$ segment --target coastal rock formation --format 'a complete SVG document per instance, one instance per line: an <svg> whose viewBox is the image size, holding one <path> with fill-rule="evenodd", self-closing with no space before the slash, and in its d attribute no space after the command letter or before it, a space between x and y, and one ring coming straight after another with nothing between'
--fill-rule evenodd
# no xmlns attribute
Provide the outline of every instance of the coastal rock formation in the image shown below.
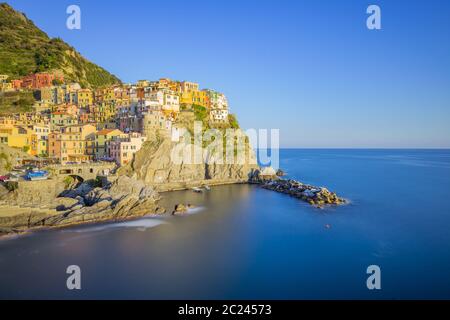
<svg viewBox="0 0 450 320"><path fill-rule="evenodd" d="M250 182L261 185L262 188L286 194L302 200L314 206L321 207L328 205L338 205L348 203L345 199L338 197L335 192L330 192L328 189L305 184L295 180L286 180L278 178L272 179L268 179L266 175L261 175L260 171L255 171L252 176Z"/></svg>
<svg viewBox="0 0 450 320"><path fill-rule="evenodd" d="M171 157L177 145L168 138L164 138L146 143L140 151L136 154L133 162L127 166L119 170L119 175L126 175L144 181L146 185L154 186L159 191L165 191L186 189L191 187L205 184L212 185L232 183L241 183L248 182L250 173L257 168L253 150L247 146L245 160L240 164L221 164L215 163L214 159L218 157L217 153L201 151L204 158L200 162L190 161L182 161L179 163L174 162ZM187 143L183 148L190 149L191 154L195 154L195 147Z"/></svg>
<svg viewBox="0 0 450 320"><path fill-rule="evenodd" d="M191 209L195 207L194 205L188 204L177 204L174 209L172 213L172 215L183 215L187 213L189 209Z"/></svg>
<svg viewBox="0 0 450 320"><path fill-rule="evenodd" d="M112 221L125 220L150 214L160 214L166 211L157 204L160 198L157 192L152 188L146 185L141 181L124 176L117 179L110 187L105 189L99 188L95 188L84 194L80 190L89 190L85 187L70 194L73 197L65 197L55 198L53 201L54 210L34 208L30 207L26 208L21 208L20 214L14 214L14 208L10 206L5 207L3 211L8 210L9 214L0 214L0 234L20 232L36 228L49 227L61 227L84 223L91 223L105 221Z"/></svg>

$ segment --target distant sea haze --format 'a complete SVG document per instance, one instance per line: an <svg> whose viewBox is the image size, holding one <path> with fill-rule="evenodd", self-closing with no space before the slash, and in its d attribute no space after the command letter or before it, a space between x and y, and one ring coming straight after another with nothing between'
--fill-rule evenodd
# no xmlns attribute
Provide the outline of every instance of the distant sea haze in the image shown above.
<svg viewBox="0 0 450 320"><path fill-rule="evenodd" d="M280 149L280 167L292 178L307 183L326 187L351 201L349 205L317 209L294 198L248 185L220 186L202 194L186 191L163 194L162 205L170 209L177 203L190 203L198 207L188 215L180 217L166 216L158 217L152 216L134 221L38 232L27 236L0 242L0 298L50 298L249 299L450 299L450 201L450 150L296 149ZM82 271L82 291L74 293L65 288L67 265L78 264ZM381 270L381 290L367 290L367 268L376 264Z"/></svg>

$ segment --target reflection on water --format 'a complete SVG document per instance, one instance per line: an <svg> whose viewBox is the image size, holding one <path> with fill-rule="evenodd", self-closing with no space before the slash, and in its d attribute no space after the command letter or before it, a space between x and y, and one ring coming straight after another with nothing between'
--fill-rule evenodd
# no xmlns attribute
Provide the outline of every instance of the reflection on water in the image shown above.
<svg viewBox="0 0 450 320"><path fill-rule="evenodd" d="M93 226L76 228L72 228L61 231L67 233L75 232L75 233L98 232L98 231L111 230L117 228L135 228L140 231L144 231L148 229L148 228L152 228L165 223L165 222L159 219L153 218L152 219L148 218L142 218L144 219L139 219L131 221L122 222L114 223L107 223Z"/></svg>
<svg viewBox="0 0 450 320"><path fill-rule="evenodd" d="M186 191L163 194L162 204L170 213L177 203L196 205L186 216L153 216L131 221L40 232L0 243L0 298L154 298L196 299L361 298L450 298L450 233L450 205L447 200L450 196L449 152L387 151L283 150L281 165L291 177L315 184L325 185L352 201L352 205L318 210L288 196L246 185L220 186L202 194ZM80 265L82 272L82 290L74 293L65 289L66 267L73 264ZM383 290L376 293L366 290L366 267L373 264L381 265ZM412 157L419 162L443 162L443 166L399 166L396 161ZM294 159L310 159L301 162Z"/></svg>

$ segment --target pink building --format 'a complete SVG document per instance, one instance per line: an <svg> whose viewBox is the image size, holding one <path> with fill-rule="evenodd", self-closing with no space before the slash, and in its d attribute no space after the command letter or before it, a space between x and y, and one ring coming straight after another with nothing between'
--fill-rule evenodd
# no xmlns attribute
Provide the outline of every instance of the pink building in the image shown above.
<svg viewBox="0 0 450 320"><path fill-rule="evenodd" d="M143 144L147 138L138 133L128 133L130 134L121 135L113 138L108 147L109 152L109 156L115 160L117 164L122 166L128 164L133 160L135 153L139 151L142 147Z"/></svg>

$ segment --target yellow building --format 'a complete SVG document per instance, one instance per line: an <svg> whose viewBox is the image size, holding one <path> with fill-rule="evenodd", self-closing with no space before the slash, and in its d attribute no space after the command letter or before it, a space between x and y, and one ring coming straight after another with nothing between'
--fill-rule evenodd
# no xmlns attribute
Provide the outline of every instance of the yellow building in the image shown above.
<svg viewBox="0 0 450 320"><path fill-rule="evenodd" d="M32 134L31 137L31 143L29 153L33 156L47 156L48 154L48 140L42 139L40 138L38 134Z"/></svg>
<svg viewBox="0 0 450 320"><path fill-rule="evenodd" d="M17 124L17 119L16 119L12 116L2 116L4 117L0 117L0 127L11 127Z"/></svg>
<svg viewBox="0 0 450 320"><path fill-rule="evenodd" d="M10 147L22 149L22 150L31 154L31 146L32 140L33 130L23 126L0 126L0 142L9 146Z"/></svg>
<svg viewBox="0 0 450 320"><path fill-rule="evenodd" d="M92 91L88 89L82 89L77 91L77 106L80 107L86 107L92 105L94 100L94 95Z"/></svg>
<svg viewBox="0 0 450 320"><path fill-rule="evenodd" d="M34 156L47 156L48 154L48 140L50 132L50 126L48 125L43 125L37 124L32 126L33 133L31 137L31 145L30 154Z"/></svg>
<svg viewBox="0 0 450 320"><path fill-rule="evenodd" d="M0 88L2 92L7 92L14 91L14 87L13 87L12 83L9 82L5 82L0 84Z"/></svg>
<svg viewBox="0 0 450 320"><path fill-rule="evenodd" d="M115 104L116 102L115 87L106 87L108 88L103 88L95 90L95 102L101 104L105 103L106 104Z"/></svg>
<svg viewBox="0 0 450 320"><path fill-rule="evenodd" d="M146 87L150 85L150 81L146 80L138 80L137 82L137 86L140 87Z"/></svg>
<svg viewBox="0 0 450 320"><path fill-rule="evenodd" d="M180 83L176 81L172 81L171 79L167 78L162 78L157 81L155 90L156 89L158 90L165 89L173 91L179 91L180 85Z"/></svg>
<svg viewBox="0 0 450 320"><path fill-rule="evenodd" d="M105 103L98 104L93 107L92 110L94 121L98 123L109 122L113 119L114 119L117 113L116 107L114 104L103 102Z"/></svg>
<svg viewBox="0 0 450 320"><path fill-rule="evenodd" d="M109 156L108 149L108 144L113 138L124 134L123 132L117 129L105 129L98 131L95 136L95 155L96 159L101 159L101 158Z"/></svg>
<svg viewBox="0 0 450 320"><path fill-rule="evenodd" d="M66 126L79 124L77 118L67 113L63 112L53 112L51 115L51 121L50 121L53 128L55 128L61 126Z"/></svg>
<svg viewBox="0 0 450 320"><path fill-rule="evenodd" d="M189 105L197 105L205 107L209 107L209 101L207 93L203 91L189 91L187 92L181 93L180 102L180 104Z"/></svg>

